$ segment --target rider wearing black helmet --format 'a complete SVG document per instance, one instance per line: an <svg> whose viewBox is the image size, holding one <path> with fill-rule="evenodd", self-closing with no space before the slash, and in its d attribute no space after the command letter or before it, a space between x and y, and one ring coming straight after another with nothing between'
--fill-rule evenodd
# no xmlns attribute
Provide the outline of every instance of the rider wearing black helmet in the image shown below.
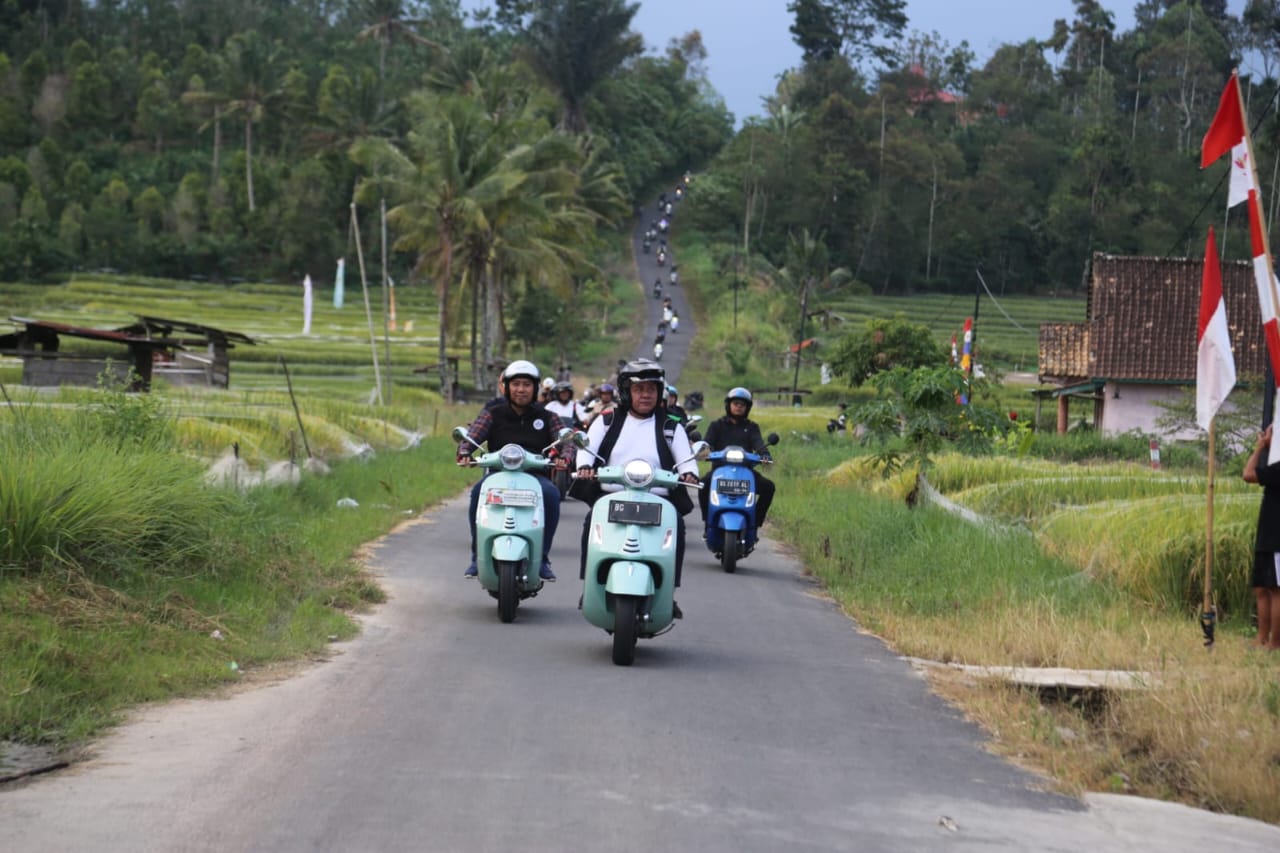
<svg viewBox="0 0 1280 853"><path fill-rule="evenodd" d="M538 390L539 371L535 365L525 359L510 362L502 374L500 382L503 396L487 404L468 429L468 438L477 445L487 441L491 449L495 450L513 442L531 452L540 453L555 441L564 425L558 416L535 400ZM539 470L538 476L543 498L545 529L540 577L548 582L556 579L550 567L549 555L560 515L560 492L547 476ZM471 562L465 573L468 578L477 576L476 553L476 515L482 478L471 490L468 518L471 536ZM457 464L470 466L472 443L463 443L457 450Z"/></svg>
<svg viewBox="0 0 1280 853"><path fill-rule="evenodd" d="M706 432L704 440L709 444L712 451L722 450L729 446L737 446L760 455L766 459L771 459L767 444L763 440L759 426L748 417L754 402L750 391L743 387L734 387L725 396L725 416L711 423ZM755 474L757 495L756 518L757 528L763 525L776 489L775 484L761 474L757 467ZM708 489L704 487L699 493L699 503L704 523L706 518ZM704 480L704 486L709 480L709 474Z"/></svg>
<svg viewBox="0 0 1280 853"><path fill-rule="evenodd" d="M647 359L636 359L623 366L618 375L619 407L611 416L596 418L587 432L587 453L579 453L578 460L594 459L594 465L578 467L578 480L594 481L596 468L605 465L620 465L635 459L644 459L656 468L679 471L682 482L698 483L697 467L684 426L667 421L663 399L665 388L665 372L659 364ZM665 488L654 488L651 493L668 497L677 508L686 507L677 517L675 586L679 587L683 560L685 527L682 514L692 509L692 503L682 487L670 496ZM589 512L583 525L581 577L585 577L585 564L590 517ZM622 486L612 484L601 486L606 491L618 491Z"/></svg>

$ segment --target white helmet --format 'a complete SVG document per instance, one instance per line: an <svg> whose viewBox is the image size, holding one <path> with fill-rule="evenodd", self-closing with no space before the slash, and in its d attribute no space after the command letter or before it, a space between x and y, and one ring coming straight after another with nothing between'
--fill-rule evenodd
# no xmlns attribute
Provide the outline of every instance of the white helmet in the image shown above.
<svg viewBox="0 0 1280 853"><path fill-rule="evenodd" d="M532 362L525 360L517 360L510 363L504 370L501 376L501 380L503 396L510 402L509 381L516 378L526 378L537 384L540 377L540 373L537 367Z"/></svg>

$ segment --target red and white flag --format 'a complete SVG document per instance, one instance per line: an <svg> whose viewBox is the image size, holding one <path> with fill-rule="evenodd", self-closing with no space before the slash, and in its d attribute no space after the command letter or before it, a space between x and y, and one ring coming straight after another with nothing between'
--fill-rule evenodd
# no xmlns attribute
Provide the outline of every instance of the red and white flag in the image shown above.
<svg viewBox="0 0 1280 853"><path fill-rule="evenodd" d="M1267 245L1255 167L1248 156L1251 149L1237 75L1233 73L1222 94L1216 114L1202 142L1201 168L1205 168L1220 158L1224 153L1231 152L1231 177L1228 208L1242 201L1248 201L1254 278L1260 301L1260 309L1269 360L1275 381L1280 382L1280 299ZM1280 442L1272 442L1268 464L1280 463Z"/></svg>
<svg viewBox="0 0 1280 853"><path fill-rule="evenodd" d="M1231 348L1222 290L1221 275L1214 231L1210 226L1206 245L1202 278L1202 287L1199 310L1196 391L1197 423L1207 432L1214 416L1234 387L1237 377Z"/></svg>

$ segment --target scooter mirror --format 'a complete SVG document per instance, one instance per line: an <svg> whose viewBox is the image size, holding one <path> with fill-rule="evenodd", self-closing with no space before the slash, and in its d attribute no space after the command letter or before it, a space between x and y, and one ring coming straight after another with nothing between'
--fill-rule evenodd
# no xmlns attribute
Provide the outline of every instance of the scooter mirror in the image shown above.
<svg viewBox="0 0 1280 853"><path fill-rule="evenodd" d="M572 433L571 441L577 448L582 449L586 448L588 444L588 437L585 431L577 430Z"/></svg>
<svg viewBox="0 0 1280 853"><path fill-rule="evenodd" d="M458 443L463 443L468 441L468 433L467 428L460 426L453 428L451 435L454 441Z"/></svg>
<svg viewBox="0 0 1280 853"><path fill-rule="evenodd" d="M766 443L771 446L775 445L779 443L779 435L775 432L773 432L768 435L766 439Z"/></svg>
<svg viewBox="0 0 1280 853"><path fill-rule="evenodd" d="M697 415L692 415L688 417L687 422L686 422L689 427L695 425L703 420L703 416Z"/></svg>
<svg viewBox="0 0 1280 853"><path fill-rule="evenodd" d="M563 427L557 432L556 443L562 444L569 440L574 432L572 428L567 427Z"/></svg>
<svg viewBox="0 0 1280 853"><path fill-rule="evenodd" d="M697 441L692 447L694 454L694 458L698 461L705 461L709 456L711 452L710 445L705 441Z"/></svg>

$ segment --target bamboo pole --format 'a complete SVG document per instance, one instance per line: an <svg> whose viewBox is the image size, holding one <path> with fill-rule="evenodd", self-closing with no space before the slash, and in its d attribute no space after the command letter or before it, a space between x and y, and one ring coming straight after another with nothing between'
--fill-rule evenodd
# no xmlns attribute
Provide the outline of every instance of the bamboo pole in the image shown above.
<svg viewBox="0 0 1280 853"><path fill-rule="evenodd" d="M379 405L383 404L383 395L381 373L378 358L377 342L374 330L368 291L366 269L362 249L362 243L360 235L356 205L353 201L350 205L351 216L350 220L355 242L361 279L363 298L369 332L375 378L376 396Z"/></svg>
<svg viewBox="0 0 1280 853"><path fill-rule="evenodd" d="M285 375L288 391L299 429L308 460L313 457L306 437L305 430L297 401L295 396L287 363L283 355L279 355L279 360Z"/></svg>
<svg viewBox="0 0 1280 853"><path fill-rule="evenodd" d="M1251 217L1256 217L1264 251L1267 279L1272 305L1280 309L1280 292L1278 292L1266 222L1262 216L1263 209L1256 160L1248 124L1248 118L1238 80L1238 69L1233 71L1244 130L1244 139L1249 167L1254 188L1253 198L1249 202L1252 207L1249 212ZM1268 392L1274 394L1276 382L1280 377L1273 377L1268 384ZM1266 421L1267 415L1264 402L1263 420ZM1274 458L1275 446L1267 459Z"/></svg>
<svg viewBox="0 0 1280 853"><path fill-rule="evenodd" d="M387 223L385 198L380 205L381 263L383 299L383 333L384 337L386 378L385 389L385 401L387 405L391 404L392 392L391 369L391 344L390 339L391 319L394 312L394 305L390 287L390 278L387 266Z"/></svg>
<svg viewBox="0 0 1280 853"><path fill-rule="evenodd" d="M1212 575L1214 544L1214 517L1215 473L1216 463L1215 454L1216 416L1211 419L1208 434L1207 514L1206 519L1206 534L1201 621L1201 625L1204 632L1206 649L1212 650L1214 643L1214 626L1216 615L1212 601Z"/></svg>

